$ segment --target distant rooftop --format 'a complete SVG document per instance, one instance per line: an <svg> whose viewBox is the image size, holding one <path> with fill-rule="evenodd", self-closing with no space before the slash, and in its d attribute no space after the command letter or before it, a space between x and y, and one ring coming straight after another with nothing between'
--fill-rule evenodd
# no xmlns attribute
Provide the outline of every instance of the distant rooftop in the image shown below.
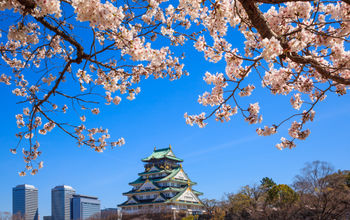
<svg viewBox="0 0 350 220"><path fill-rule="evenodd" d="M106 209L101 209L101 211L117 211L122 209L119 208L104 208Z"/></svg>
<svg viewBox="0 0 350 220"><path fill-rule="evenodd" d="M78 194L74 194L73 197L79 197L83 198L96 199L97 201L98 197L84 195Z"/></svg>
<svg viewBox="0 0 350 220"><path fill-rule="evenodd" d="M20 184L22 185L18 185L14 188L22 189L20 188L29 189L36 189L33 185L25 184Z"/></svg>
<svg viewBox="0 0 350 220"><path fill-rule="evenodd" d="M71 190L75 191L75 189L70 186L66 185L60 185L55 187L54 186L53 190L61 190L62 189L67 190Z"/></svg>

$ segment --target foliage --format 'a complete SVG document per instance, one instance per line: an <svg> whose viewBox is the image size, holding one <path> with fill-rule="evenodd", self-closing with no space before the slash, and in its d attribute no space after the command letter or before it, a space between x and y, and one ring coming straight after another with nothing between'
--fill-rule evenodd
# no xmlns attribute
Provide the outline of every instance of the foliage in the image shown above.
<svg viewBox="0 0 350 220"><path fill-rule="evenodd" d="M203 218L207 219L294 219L347 219L350 214L350 189L347 182L350 171L341 171L335 172L330 164L319 161L315 161L311 163L307 163L305 167L301 170L301 174L297 175L293 184L293 188L285 184L270 184L271 187L267 190L262 186L270 185L268 183L274 183L271 178L263 178L260 186L245 186L236 193L227 194L225 199L221 202L215 201L215 208L221 211L212 212L211 218Z"/></svg>
<svg viewBox="0 0 350 220"><path fill-rule="evenodd" d="M184 217L180 220L197 220L199 216L197 215L190 215L188 216Z"/></svg>
<svg viewBox="0 0 350 220"><path fill-rule="evenodd" d="M349 188L350 187L350 171L346 177L346 184Z"/></svg>
<svg viewBox="0 0 350 220"><path fill-rule="evenodd" d="M350 83L350 54L348 48L350 29L349 21L350 0L331 1L325 0L310 1L284 0L231 0L200 1L184 0L176 1L158 0L136 1L96 0L0 0L0 9L7 21L1 24L0 35L0 64L3 68L0 82L8 85L13 94L18 97L22 110L16 114L17 125L20 130L16 135L19 141L17 146L10 150L15 154L22 146L27 171L19 172L22 176L29 172L35 175L44 163L36 161L41 152L39 138L57 128L74 138L79 145L85 145L101 153L107 146L117 147L125 143L123 137L111 142L107 128L86 128L85 121L90 115L100 113L99 102L118 105L124 98L132 100L142 91L136 84L149 77L176 80L187 74L182 61L183 55L174 53L174 47L192 44L210 63L225 62L225 70L217 73L204 72L204 81L212 86L212 90L201 95L197 102L208 107L208 111L196 115L184 114L188 125L206 126L208 119L212 117L221 122L228 121L239 112L249 124L262 123L258 100L246 100L259 84L273 94L287 96L293 110L292 115L285 115L285 119L271 125L257 128L258 135L265 136L275 134L283 124L289 123L289 139L282 137L276 148L281 149L295 147L295 140L305 140L311 132L305 126L314 120L316 104L326 99L327 94L334 93L340 96L346 94ZM235 31L241 32L244 38L244 49L240 51L231 44L229 36ZM254 77L262 82L253 81ZM74 120L71 115L77 115Z"/></svg>
<svg viewBox="0 0 350 220"><path fill-rule="evenodd" d="M280 185L275 185L270 189L267 192L267 202L277 207L283 207L292 205L296 200L297 202L298 197L297 193L287 185L285 184L278 184Z"/></svg>
<svg viewBox="0 0 350 220"><path fill-rule="evenodd" d="M171 211L167 211L155 212L150 211L150 212L141 213L137 213L131 214L123 213L122 218L124 220L134 220L141 219L160 220L171 220L175 218L178 219L183 219L188 217L188 219L198 219L198 216L196 215L192 215L186 216L188 215L187 213L183 211L177 212L175 213ZM102 219L112 219L108 216L104 218ZM112 215L112 217L117 217L117 215Z"/></svg>
<svg viewBox="0 0 350 220"><path fill-rule="evenodd" d="M11 213L7 212L0 212L0 220L9 220L13 219L14 220L20 220L24 218L19 218L21 217L15 215L11 215Z"/></svg>
<svg viewBox="0 0 350 220"><path fill-rule="evenodd" d="M272 187L276 185L276 184L273 180L273 179L268 177L264 177L260 182L261 185L260 186L264 189L268 190Z"/></svg>

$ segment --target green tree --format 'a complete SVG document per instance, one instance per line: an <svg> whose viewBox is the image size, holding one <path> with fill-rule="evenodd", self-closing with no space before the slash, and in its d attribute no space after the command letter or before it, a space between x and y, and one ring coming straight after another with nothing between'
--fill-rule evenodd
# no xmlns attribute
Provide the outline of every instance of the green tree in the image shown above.
<svg viewBox="0 0 350 220"><path fill-rule="evenodd" d="M264 193L271 189L272 187L276 185L276 184L273 180L273 179L268 177L264 177L260 182L260 188L262 191Z"/></svg>
<svg viewBox="0 0 350 220"><path fill-rule="evenodd" d="M190 216L183 217L182 220L196 220L200 217L197 215L188 215Z"/></svg>
<svg viewBox="0 0 350 220"><path fill-rule="evenodd" d="M268 203L273 205L277 207L287 207L293 205L298 199L298 195L292 188L285 184L278 184L280 185L275 185L270 189L267 191L267 195L266 199Z"/></svg>
<svg viewBox="0 0 350 220"><path fill-rule="evenodd" d="M267 177L265 177L260 181L261 185L262 186L268 188L270 188L276 185L276 183L272 180L274 179Z"/></svg>

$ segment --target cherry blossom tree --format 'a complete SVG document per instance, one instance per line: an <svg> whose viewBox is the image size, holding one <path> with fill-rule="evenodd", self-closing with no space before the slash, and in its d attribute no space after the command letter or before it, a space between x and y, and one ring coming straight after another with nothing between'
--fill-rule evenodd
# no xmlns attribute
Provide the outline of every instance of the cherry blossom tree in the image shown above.
<svg viewBox="0 0 350 220"><path fill-rule="evenodd" d="M350 54L347 48L350 30L350 1L302 0L184 0L174 1L160 0L134 1L95 0L0 0L0 9L8 19L1 25L0 64L6 71L1 75L0 82L10 87L13 94L18 97L23 108L16 116L19 131L16 135L19 140L17 147L10 150L13 154L22 146L26 168L20 175L35 174L44 164L37 159L41 153L39 142L40 136L59 128L75 139L79 145L86 145L101 153L107 146L117 147L125 143L123 138L110 142L107 128L87 128L84 124L89 110L93 114L99 114L98 102L118 105L124 97L132 101L141 90L136 84L149 77L158 78L178 79L187 74L182 63L183 56L174 52L172 48L190 44L210 62L226 62L225 71L216 73L204 72L204 82L212 86L212 90L200 95L198 102L208 108L207 112L192 115L185 113L186 124L204 127L210 117L222 122L228 121L239 112L249 124L262 123L258 99L245 106L243 99L252 94L257 86L261 86L276 95L285 95L296 113L273 125L257 128L257 134L264 136L275 134L283 124L290 123L289 138L281 137L281 142L275 146L279 149L295 147L295 140L305 140L311 132L304 126L314 120L316 104L326 99L327 93L346 94L350 83ZM244 35L244 51L239 51L229 40L228 33L236 29ZM69 111L75 112L79 120L63 119L58 115L65 114ZM73 93L65 88L66 83L78 87L78 92ZM257 75L261 82L252 81L249 75ZM154 46L158 42L163 43L161 48Z"/></svg>

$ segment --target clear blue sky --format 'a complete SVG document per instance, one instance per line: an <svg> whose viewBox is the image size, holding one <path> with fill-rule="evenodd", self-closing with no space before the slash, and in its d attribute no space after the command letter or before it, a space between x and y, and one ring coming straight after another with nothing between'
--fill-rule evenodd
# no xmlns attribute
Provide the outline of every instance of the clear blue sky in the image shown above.
<svg viewBox="0 0 350 220"><path fill-rule="evenodd" d="M293 182L293 178L307 162L318 160L330 162L337 169L350 169L350 148L349 144L350 100L348 95L342 97L330 96L324 102L317 106L315 122L310 124L311 134L307 141L298 142L296 149L279 151L274 146L286 131L288 127L282 127L282 132L270 137L259 137L255 132L256 126L250 126L237 114L229 123L220 123L210 120L208 126L203 129L186 125L183 116L184 112L199 113L204 109L197 102L198 95L209 89L202 79L205 71L224 72L224 63L210 64L204 60L203 56L186 46L185 68L190 72L190 76L171 82L165 79L161 80L148 79L141 83L141 92L134 101L123 100L119 106L102 106L100 115L88 117L87 125L92 127L99 125L108 128L115 139L122 136L126 139L126 146L98 153L86 148L78 148L73 140L55 128L51 134L41 138L42 154L41 158L45 163L45 167L35 176L19 177L17 173L24 167L21 154L13 155L8 150L17 143L14 135L17 131L15 116L22 109L7 86L0 84L0 91L2 98L0 113L1 126L0 131L0 167L1 171L0 192L0 211L12 211L12 186L25 183L35 185L39 190L39 208L40 216L51 215L51 189L57 185L66 184L76 189L77 193L97 196L101 201L101 208L112 208L126 200L122 193L131 190L127 183L136 179L138 173L143 171L143 165L140 159L150 154L154 147L163 148L171 144L176 155L184 160L183 167L193 181L197 182L196 190L203 192L202 198L210 198L221 199L224 193L237 191L242 185L258 183L265 176L273 178L275 182L289 184ZM260 87L261 82L256 82L257 90L253 96L246 99L252 102L259 101L264 119L263 124L271 124L284 118L292 111L289 102L290 97L283 97L270 95ZM239 35L232 35L232 42L236 42L241 51L243 42Z"/></svg>

